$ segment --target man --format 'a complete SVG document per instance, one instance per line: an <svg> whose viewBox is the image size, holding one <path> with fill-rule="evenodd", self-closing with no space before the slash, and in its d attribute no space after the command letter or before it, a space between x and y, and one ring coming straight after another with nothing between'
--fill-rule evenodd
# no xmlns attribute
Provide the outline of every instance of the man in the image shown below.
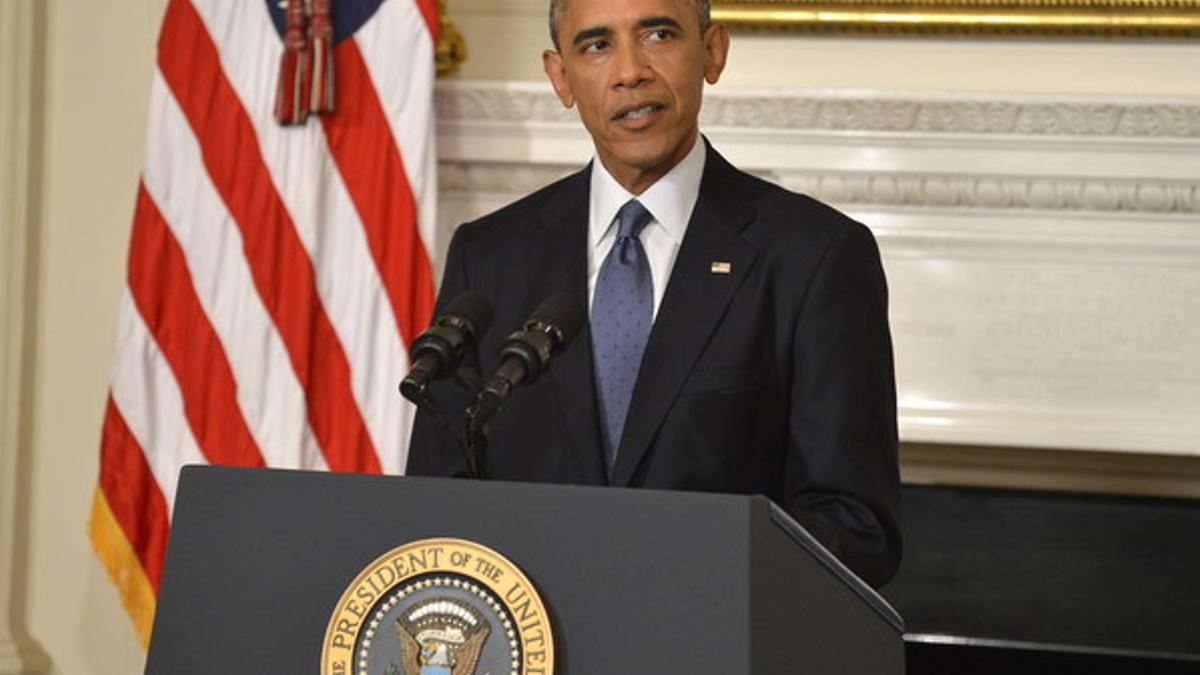
<svg viewBox="0 0 1200 675"><path fill-rule="evenodd" d="M496 321L477 349L477 363L485 375L495 370L499 345L545 297L560 289L572 293L589 312L589 326L534 385L516 392L494 423L490 459L495 479L763 494L780 504L856 573L876 587L891 579L901 558L894 378L883 275L875 242L866 228L820 203L734 170L699 134L697 121L704 82L716 83L725 64L730 39L723 26L709 23L707 2L699 0L553 0L550 31L556 48L543 53L545 71L563 105L576 108L595 145L596 159L586 169L458 230L450 247L439 307L469 288L490 297ZM411 447L407 472L419 475L464 475L465 465L449 436L421 415ZM436 393L454 411L467 406L467 397L445 384Z"/></svg>

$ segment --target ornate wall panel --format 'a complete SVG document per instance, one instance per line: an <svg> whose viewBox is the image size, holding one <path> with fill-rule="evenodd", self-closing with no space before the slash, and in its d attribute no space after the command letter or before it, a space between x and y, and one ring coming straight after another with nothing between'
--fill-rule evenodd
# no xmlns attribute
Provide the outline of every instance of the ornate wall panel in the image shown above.
<svg viewBox="0 0 1200 675"><path fill-rule="evenodd" d="M701 130L737 165L838 206L870 226L881 244L891 288L891 313L897 356L902 438L911 442L1077 449L1200 456L1200 99L996 97L844 91L708 90ZM590 142L571 111L563 110L545 85L443 83L438 93L443 232L573 170L590 157Z"/></svg>

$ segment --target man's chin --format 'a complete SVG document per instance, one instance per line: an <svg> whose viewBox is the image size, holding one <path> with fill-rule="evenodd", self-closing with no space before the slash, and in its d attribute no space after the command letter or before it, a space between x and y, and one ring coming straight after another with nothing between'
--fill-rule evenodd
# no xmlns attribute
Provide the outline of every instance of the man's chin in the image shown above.
<svg viewBox="0 0 1200 675"><path fill-rule="evenodd" d="M633 141L613 144L608 149L609 164L614 161L626 169L642 172L653 171L673 162L675 153L672 146L658 140L647 140L643 141Z"/></svg>

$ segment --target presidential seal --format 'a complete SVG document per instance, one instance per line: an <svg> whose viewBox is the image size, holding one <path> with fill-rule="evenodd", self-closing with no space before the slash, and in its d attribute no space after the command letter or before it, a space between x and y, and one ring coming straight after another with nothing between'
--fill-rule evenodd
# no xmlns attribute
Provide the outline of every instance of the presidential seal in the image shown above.
<svg viewBox="0 0 1200 675"><path fill-rule="evenodd" d="M532 584L515 565L495 551L467 540L442 538L410 542L379 557L357 576L339 600L327 628L321 657L322 675L553 675L554 654L550 623L544 607Z"/></svg>

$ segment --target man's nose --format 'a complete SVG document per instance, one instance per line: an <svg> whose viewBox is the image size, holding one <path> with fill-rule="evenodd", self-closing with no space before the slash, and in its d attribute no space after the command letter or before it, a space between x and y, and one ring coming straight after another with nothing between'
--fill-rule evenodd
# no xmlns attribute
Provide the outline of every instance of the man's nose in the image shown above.
<svg viewBox="0 0 1200 675"><path fill-rule="evenodd" d="M615 54L614 75L616 85L626 87L635 87L652 78L653 72L647 55L636 41L628 41L618 47Z"/></svg>

